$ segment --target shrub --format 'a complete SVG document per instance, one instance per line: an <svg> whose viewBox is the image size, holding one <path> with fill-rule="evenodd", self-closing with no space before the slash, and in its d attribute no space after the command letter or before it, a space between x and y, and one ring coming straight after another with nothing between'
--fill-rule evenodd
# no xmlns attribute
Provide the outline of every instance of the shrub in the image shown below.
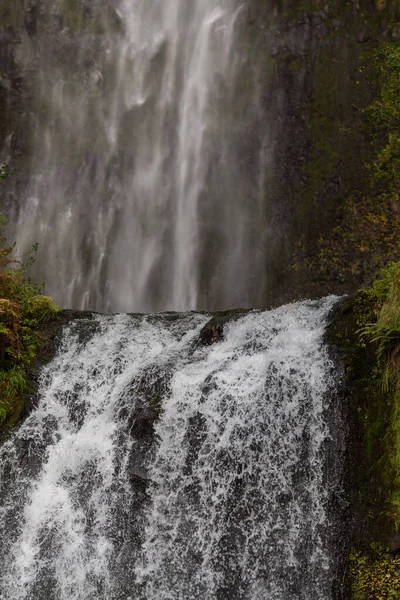
<svg viewBox="0 0 400 600"><path fill-rule="evenodd" d="M355 553L351 558L353 565L353 573L355 577L355 581L353 589L353 593L354 600L394 600L399 598L400 594L400 556L388 554L378 548L371 557L367 556L361 553Z"/></svg>
<svg viewBox="0 0 400 600"><path fill-rule="evenodd" d="M11 426L17 421L22 411L24 394L29 390L29 379L27 373L27 368L36 357L42 341L40 331L44 323L56 315L58 308L50 298L42 294L42 287L31 282L27 275L27 270L34 260L34 253L37 248L35 244L24 263L16 254L15 244L9 246L3 232L5 223L3 217L0 213L0 424ZM0 180L4 179L7 174L7 169L3 164L0 168Z"/></svg>

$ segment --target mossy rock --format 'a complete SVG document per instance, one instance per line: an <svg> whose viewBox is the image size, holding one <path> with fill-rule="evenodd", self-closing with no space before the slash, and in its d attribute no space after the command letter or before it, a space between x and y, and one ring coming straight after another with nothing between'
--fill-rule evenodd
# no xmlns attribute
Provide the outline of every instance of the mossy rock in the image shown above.
<svg viewBox="0 0 400 600"><path fill-rule="evenodd" d="M227 310L214 313L212 317L201 330L199 336L198 343L202 345L211 345L224 339L224 327L228 322L234 321L251 312L249 309L234 309L232 310Z"/></svg>
<svg viewBox="0 0 400 600"><path fill-rule="evenodd" d="M24 21L24 0L0 0L0 32L9 28L15 29L19 29L23 25Z"/></svg>
<svg viewBox="0 0 400 600"><path fill-rule="evenodd" d="M400 550L400 539L398 535L399 514L396 504L400 489L396 466L399 453L399 438L393 434L397 411L395 394L392 389L385 390L382 386L382 363L378 356L378 344L363 334L368 324L376 320L377 297L376 290L369 288L339 303L332 312L331 321L327 329L326 339L336 359L344 368L344 388L342 394L343 409L348 426L344 482L349 507L346 514L348 537L344 542L346 552L354 558L344 568L349 598L356 600L371 598L396 598L390 595L392 587L397 591L397 579L393 576L390 588L386 575L398 567L395 557ZM373 587L379 579L381 587L378 592Z"/></svg>
<svg viewBox="0 0 400 600"><path fill-rule="evenodd" d="M351 558L354 578L353 591L353 596L354 600L366 600L370 599L389 600L394 600L400 598L400 555L387 552L377 549L369 555L359 553L355 553Z"/></svg>

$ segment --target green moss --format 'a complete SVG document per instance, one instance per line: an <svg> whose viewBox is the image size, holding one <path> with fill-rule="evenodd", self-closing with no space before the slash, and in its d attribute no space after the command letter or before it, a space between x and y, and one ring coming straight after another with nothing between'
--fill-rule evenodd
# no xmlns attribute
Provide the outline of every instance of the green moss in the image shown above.
<svg viewBox="0 0 400 600"><path fill-rule="evenodd" d="M346 386L349 392L346 398L351 426L349 449L348 481L350 498L357 528L352 534L353 561L352 574L353 596L354 600L398 598L400 576L398 556L387 551L399 549L398 532L400 528L400 263L393 263L383 271L381 277L370 286L360 290L356 296L344 302L338 307L328 331L328 338L340 353L346 367Z"/></svg>
<svg viewBox="0 0 400 600"><path fill-rule="evenodd" d="M298 217L305 213L307 215L311 208L314 195L320 188L323 182L331 176L334 172L339 160L339 151L341 143L340 137L342 132L338 116L340 112L339 108L340 80L339 74L341 67L330 47L323 47L319 53L314 73L314 92L312 101L310 105L306 120L307 127L311 130L314 147L313 157L307 162L303 168L304 173L309 177L306 189L302 195L302 201L298 206Z"/></svg>
<svg viewBox="0 0 400 600"><path fill-rule="evenodd" d="M0 0L0 31L7 29L11 27L15 29L19 28L23 25L24 19L24 0L12 0L10 3L10 0Z"/></svg>
<svg viewBox="0 0 400 600"><path fill-rule="evenodd" d="M376 380L382 396L386 401L386 410L382 411L386 417L378 429L384 446L384 451L381 462L382 476L385 486L389 493L389 512L398 530L400 526L400 381L400 263L393 263L383 272L383 276L370 289L371 297L375 299L375 318L364 326L361 333L364 338L368 338L376 347Z"/></svg>
<svg viewBox="0 0 400 600"><path fill-rule="evenodd" d="M365 600L369 599L384 600L394 600L400 598L400 556L389 554L380 549L371 551L371 555L358 552L351 555L353 580L353 596L354 600Z"/></svg>
<svg viewBox="0 0 400 600"><path fill-rule="evenodd" d="M304 66L303 61L299 58L294 58L289 64L289 70L293 72L299 72Z"/></svg>
<svg viewBox="0 0 400 600"><path fill-rule="evenodd" d="M163 402L163 398L162 394L152 393L149 399L149 405L152 411L158 416L161 414Z"/></svg>
<svg viewBox="0 0 400 600"><path fill-rule="evenodd" d="M347 256L340 261L341 246L349 253L351 240L346 240L346 245L337 241L339 236L334 222L340 219L338 208L346 199L343 190L354 190L353 205L359 203L360 191L365 189L368 177L363 168L363 162L369 159L369 149L365 141L365 131L360 125L362 118L362 111L374 92L376 84L373 79L375 68L368 57L364 62L362 57L369 53L393 16L393 8L388 2L384 10L371 6L366 13L350 1L338 0L331 3L310 2L303 5L294 2L294 8L309 12L315 9L324 9L325 36L317 54L306 57L306 62L312 66L314 90L305 115L305 123L309 130L313 147L312 154L302 168L307 182L296 190L296 227L301 235L298 254L312 253L312 267L315 272L320 268L317 277L339 280L349 278L350 272L343 273L341 266L350 264L354 272L359 272L364 260L364 248L360 242L355 258ZM316 232L312 230L311 240L304 240L303 229L310 230L309 221L313 218L317 210L321 244L316 243ZM289 70L298 68L298 63L289 64ZM299 263L296 256L295 263L298 271ZM299 268L310 268L310 264ZM328 273L329 267L334 273Z"/></svg>
<svg viewBox="0 0 400 600"><path fill-rule="evenodd" d="M316 209L315 198L321 198L321 188L332 180L332 174L340 174L340 184L346 195L338 189L337 198L322 195L325 206L332 206L325 228L321 227L318 241L312 245L301 241L295 254L293 267L300 271L307 269L316 281L334 281L346 285L345 289L355 289L361 284L370 283L387 264L400 258L400 143L400 80L398 76L400 65L400 42L381 42L378 47L364 49L365 57L361 58L358 44L347 39L346 50L354 55L354 75L347 83L334 65L343 63L339 54L336 63L332 60L332 48L326 48L323 55L319 57L315 75L316 89L307 118L307 123L312 133L315 151L313 157L304 167L308 182L297 206L297 219L301 230L305 220L310 218ZM375 17L367 21L372 36L377 25ZM343 106L340 99L344 97L344 85L349 86L346 94L349 105ZM360 148L364 148L360 157L350 155ZM365 105L359 104L363 94ZM322 221L319 213L319 226Z"/></svg>

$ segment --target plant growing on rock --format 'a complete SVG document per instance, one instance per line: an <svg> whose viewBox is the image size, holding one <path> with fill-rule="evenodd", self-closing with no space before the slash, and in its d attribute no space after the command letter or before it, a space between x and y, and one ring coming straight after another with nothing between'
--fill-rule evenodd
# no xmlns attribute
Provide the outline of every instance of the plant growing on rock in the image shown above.
<svg viewBox="0 0 400 600"><path fill-rule="evenodd" d="M373 350L374 360L371 371L364 383L366 394L366 401L360 410L364 424L365 452L370 454L368 466L369 484L380 487L379 504L368 513L372 520L383 514L392 531L398 531L400 526L400 261L388 265L381 275L371 286L360 291L358 295L358 303L365 307L361 312L359 323L360 348L366 347ZM385 536L380 544L372 543L369 550L366 546L352 554L353 596L355 600L371 599L376 600L388 600L400 597L400 559L398 553L387 552ZM379 536L376 524L372 523L373 536ZM397 547L390 543L392 550Z"/></svg>
<svg viewBox="0 0 400 600"><path fill-rule="evenodd" d="M356 287L361 284L372 282L382 269L391 262L400 260L400 76L400 43L396 41L382 43L374 52L372 56L365 57L364 63L369 62L372 67L373 73L369 79L369 86L376 97L364 108L359 110L359 122L356 126L357 132L362 131L367 141L367 155L362 174L362 185L351 191L337 210L335 226L320 238L317 249L312 256L304 259L300 248L296 256L294 268L302 268L304 261L319 280L324 279L330 281L334 273L337 281ZM359 70L364 71L366 64L359 64Z"/></svg>
<svg viewBox="0 0 400 600"><path fill-rule="evenodd" d="M40 328L48 320L53 318L59 309L49 297L43 295L41 287L31 282L27 276L27 270L34 260L33 255L37 247L35 244L25 263L15 255L15 245L8 245L4 232L4 218L0 213L0 424L12 425L18 420L24 405L23 396L29 389L27 370L29 365L36 357L41 344ZM5 178L8 168L4 165L0 165L0 180Z"/></svg>
<svg viewBox="0 0 400 600"><path fill-rule="evenodd" d="M394 600L400 597L400 556L388 554L378 549L372 559L361 553L354 554L351 558L353 565L353 572L355 576L355 584L353 590L354 600Z"/></svg>

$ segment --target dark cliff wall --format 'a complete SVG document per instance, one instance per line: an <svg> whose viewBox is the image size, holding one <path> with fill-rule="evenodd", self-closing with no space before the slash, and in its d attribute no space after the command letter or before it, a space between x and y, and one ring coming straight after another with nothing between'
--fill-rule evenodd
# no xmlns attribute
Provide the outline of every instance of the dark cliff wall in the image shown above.
<svg viewBox="0 0 400 600"><path fill-rule="evenodd" d="M397 39L400 35L398 21L400 10L398 1L296 1L248 0L244 43L251 48L257 62L264 55L270 57L261 71L259 84L264 90L265 114L276 114L274 122L264 122L272 130L274 166L265 182L265 209L268 225L259 245L264 248L260 255L266 257L264 280L259 282L264 305L276 304L299 298L352 291L362 282L362 270L352 278L336 267L320 269L321 253L335 244L333 229L340 218L340 206L350 194L366 186L364 165L370 155L370 144L360 124L360 111L369 103L375 92L371 79L370 60L362 60L383 40ZM74 61L74 39L78 36L90 36L94 54L102 43L104 18L119 28L118 14L102 0L65 0L57 4L42 0L0 0L0 160L8 160L16 172L11 186L1 189L0 209L11 209L16 214L20 196L26 192L33 138L41 133L34 129L41 107L34 104L33 92L42 62L46 60L46 39L57 37L61 61ZM363 261L365 257L352 255L348 260Z"/></svg>
<svg viewBox="0 0 400 600"><path fill-rule="evenodd" d="M250 12L253 16L253 27L265 45L265 51L275 58L275 66L270 94L265 101L277 103L280 116L278 127L275 189L273 195L272 218L276 220L279 241L269 268L274 285L268 289L270 302L280 302L332 292L341 294L351 292L363 282L365 271L361 267L353 278L334 264L321 264L325 249L332 250L337 243L333 229L341 221L341 205L353 193L367 187L365 164L373 152L362 114L377 92L372 56L374 49L387 41L398 40L400 32L397 22L400 17L400 2L348 1L320 2L251 2ZM367 256L354 256L355 251L349 251L348 262L369 261ZM266 189L266 198L272 196Z"/></svg>
<svg viewBox="0 0 400 600"><path fill-rule="evenodd" d="M389 306L398 308L398 284L393 265L391 275L386 271L385 278L377 281L371 288L367 288L337 304L332 314L332 320L327 330L326 341L331 347L334 359L344 366L344 384L340 391L341 404L348 424L343 486L346 492L338 501L343 510L344 530L341 540L343 555L349 556L351 560L343 562L343 569L339 579L341 586L336 597L357 600L372 598L399 598L400 589L399 484L399 449L398 370L396 360L398 352L398 338L391 331L391 337L381 333L381 339L377 339L378 323L387 312ZM388 292L387 286L388 282L392 289ZM382 306L382 296L385 300Z"/></svg>
<svg viewBox="0 0 400 600"><path fill-rule="evenodd" d="M92 53L98 53L104 31L103 22L110 20L118 27L118 18L116 12L110 8L104 0L63 0L57 3L46 0L0 0L0 160L11 164L15 174L11 182L2 187L0 199L0 209L8 211L12 206L11 215L18 214L19 197L26 191L29 178L33 146L40 133L37 127L45 107L41 106L35 93L41 72L47 64L62 62L73 64L78 61L76 40L77 36L90 37L92 41ZM52 57L50 49L57 47L56 55ZM90 62L91 57L87 55L86 60Z"/></svg>

